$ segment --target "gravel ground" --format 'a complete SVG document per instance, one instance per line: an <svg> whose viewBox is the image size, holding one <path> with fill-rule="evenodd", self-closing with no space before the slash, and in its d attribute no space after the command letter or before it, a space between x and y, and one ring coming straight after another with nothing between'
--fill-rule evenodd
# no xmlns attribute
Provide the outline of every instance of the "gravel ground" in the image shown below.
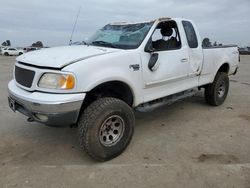
<svg viewBox="0 0 250 188"><path fill-rule="evenodd" d="M126 151L116 159L103 163L99 163L92 160L83 152L79 148L77 141L75 128L50 128L37 123L28 123L25 117L18 113L13 113L9 108L7 102L7 83L11 80L14 58L0 56L0 122L0 187L52 187L118 187L122 188L159 187L188 187L192 188L201 187L221 188L225 187L250 188L250 56L242 56L239 73L235 76L230 77L231 83L229 95L224 105L215 108L207 105L204 101L203 92L199 92L196 96L171 105L162 107L152 112L144 113L136 113L136 124L135 133L131 143Z"/></svg>

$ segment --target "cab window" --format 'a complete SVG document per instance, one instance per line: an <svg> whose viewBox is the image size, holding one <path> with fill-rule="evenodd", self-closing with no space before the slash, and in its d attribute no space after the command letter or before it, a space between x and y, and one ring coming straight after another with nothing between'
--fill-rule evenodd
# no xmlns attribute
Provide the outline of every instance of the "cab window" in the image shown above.
<svg viewBox="0 0 250 188"><path fill-rule="evenodd" d="M192 48L197 48L198 46L198 41L196 33L194 28L191 22L187 21L182 21L182 22L186 35L189 47Z"/></svg>
<svg viewBox="0 0 250 188"><path fill-rule="evenodd" d="M153 47L155 51L163 51L180 49L181 47L181 42L179 33L178 28L176 22L172 21L168 21L166 22L161 22L157 27L152 36L152 47Z"/></svg>

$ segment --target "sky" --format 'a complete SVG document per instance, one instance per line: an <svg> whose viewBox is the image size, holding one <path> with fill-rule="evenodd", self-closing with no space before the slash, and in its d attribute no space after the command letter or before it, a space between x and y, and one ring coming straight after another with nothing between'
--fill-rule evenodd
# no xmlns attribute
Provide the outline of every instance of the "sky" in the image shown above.
<svg viewBox="0 0 250 188"><path fill-rule="evenodd" d="M98 29L110 22L123 21L135 22L140 21L151 20L160 17L185 18L193 20L199 29L202 38L208 37L213 41L217 41L224 44L236 44L242 46L250 46L250 0L157 0L73 0L0 0L0 43L8 39L11 40L13 46L28 46L39 40L48 46L53 46L68 45L78 10L81 6L81 10L75 32L73 37L73 41L82 41L89 37Z"/></svg>

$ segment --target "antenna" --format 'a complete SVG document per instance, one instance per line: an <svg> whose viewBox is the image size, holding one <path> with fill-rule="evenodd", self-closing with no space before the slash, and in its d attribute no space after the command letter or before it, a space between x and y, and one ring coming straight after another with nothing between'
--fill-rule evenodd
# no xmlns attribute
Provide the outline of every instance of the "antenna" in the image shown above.
<svg viewBox="0 0 250 188"><path fill-rule="evenodd" d="M77 14L75 22L73 28L70 39L69 44L70 46L72 44L72 40L75 30L78 20L81 10L81 5L80 7Z"/></svg>

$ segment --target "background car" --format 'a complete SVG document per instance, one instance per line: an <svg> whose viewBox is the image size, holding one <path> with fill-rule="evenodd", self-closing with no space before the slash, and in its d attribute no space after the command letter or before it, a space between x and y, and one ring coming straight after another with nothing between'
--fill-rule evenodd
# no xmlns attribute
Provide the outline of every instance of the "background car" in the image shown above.
<svg viewBox="0 0 250 188"><path fill-rule="evenodd" d="M4 48L2 51L2 55L9 56L16 56L24 54L23 53L23 51L19 51L17 48L13 48L12 47L8 48Z"/></svg>
<svg viewBox="0 0 250 188"><path fill-rule="evenodd" d="M27 47L27 52L38 50L41 48L35 47Z"/></svg>
<svg viewBox="0 0 250 188"><path fill-rule="evenodd" d="M4 55L2 54L3 50L7 47L2 47L4 46L0 47L0 55Z"/></svg>
<svg viewBox="0 0 250 188"><path fill-rule="evenodd" d="M239 53L242 55L250 55L250 47L245 47L247 48L239 48Z"/></svg>
<svg viewBox="0 0 250 188"><path fill-rule="evenodd" d="M19 51L19 55L21 53L22 54L27 52L27 48L26 47L22 48L23 47L18 47L17 50Z"/></svg>

